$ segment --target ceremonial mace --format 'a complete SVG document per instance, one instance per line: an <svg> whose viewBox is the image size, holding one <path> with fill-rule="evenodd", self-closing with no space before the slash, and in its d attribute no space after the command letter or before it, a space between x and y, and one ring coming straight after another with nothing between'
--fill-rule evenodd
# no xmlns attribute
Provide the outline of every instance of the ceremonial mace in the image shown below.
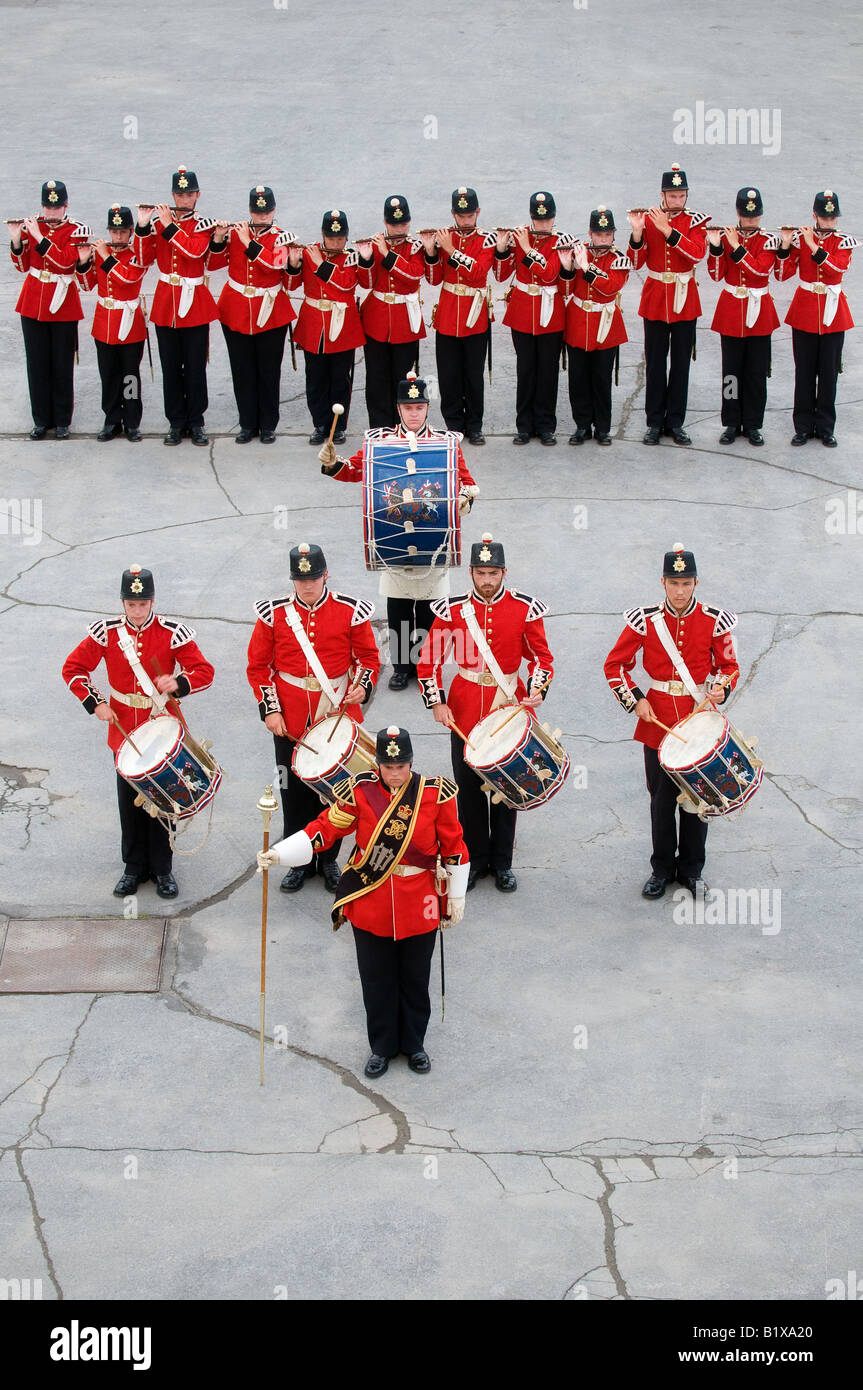
<svg viewBox="0 0 863 1390"><path fill-rule="evenodd" d="M268 869L264 868L262 874L261 964L260 1011L260 1085L264 1085L264 1037L266 986L266 964L268 889ZM269 837L271 817L278 808L278 803L273 794L273 787L269 784L257 803L257 807L263 817L263 853L269 850Z"/></svg>

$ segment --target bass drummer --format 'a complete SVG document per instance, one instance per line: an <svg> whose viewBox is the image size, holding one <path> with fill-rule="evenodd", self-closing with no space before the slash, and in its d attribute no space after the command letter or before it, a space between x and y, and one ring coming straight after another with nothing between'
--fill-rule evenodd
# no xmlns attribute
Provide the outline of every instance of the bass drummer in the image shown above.
<svg viewBox="0 0 863 1390"><path fill-rule="evenodd" d="M297 777L292 768L294 749L305 730L337 709L345 709L356 722L363 722L360 706L368 701L379 674L380 660L370 620L375 610L372 603L329 589L326 560L319 545L303 542L290 550L290 573L295 592L285 597L263 600L255 604L257 620L248 648L247 678L258 702L261 719L273 735L286 838L302 828L320 812L321 802L316 792ZM341 873L336 862L339 847L337 843L319 852L307 867L292 867L280 883L282 892L298 892L319 867L327 889L335 893Z"/></svg>
<svg viewBox="0 0 863 1390"><path fill-rule="evenodd" d="M418 673L425 706L433 711L435 720L451 730L451 750L454 776L457 784L459 815L471 861L468 891L475 886L477 879L493 873L499 891L516 892L517 882L512 866L517 812L502 802L490 802L481 778L465 762L461 736L455 731L456 725L469 737L471 728L494 709L515 700L532 709L541 705L553 675L553 659L548 647L543 621L548 606L530 595L505 587L506 565L503 545L486 532L471 548L470 565L473 592L433 603L434 621L419 658ZM445 698L441 682L442 667L451 653L459 669ZM518 675L523 658L531 665L527 687Z"/></svg>
<svg viewBox="0 0 863 1390"><path fill-rule="evenodd" d="M155 702L152 693L180 698L209 688L215 672L194 641L196 633L183 623L158 616L154 611L154 579L151 571L134 564L123 572L121 583L122 616L100 619L89 626L87 636L68 656L62 670L63 679L88 713L109 724L108 745L115 754L134 731L152 717ZM124 871L113 891L118 898L135 894L140 883L151 877L160 898L176 898L179 890L172 872L172 853L168 829L143 806L135 806L137 791L117 772L117 786ZM91 680L92 671L104 660L109 682L109 699L102 695Z"/></svg>
<svg viewBox="0 0 863 1390"><path fill-rule="evenodd" d="M722 705L740 677L733 635L737 614L696 602L695 591L698 581L694 554L678 542L664 556L662 583L665 594L664 603L634 608L624 614L626 625L604 663L604 673L612 691L625 711L639 716L633 737L644 745L644 763L651 808L652 844L651 873L642 890L642 897L656 900L665 894L667 883L677 881L696 897L700 880L702 892L708 889L701 877L705 859L707 824L695 814L679 809L679 832L676 819L678 787L660 765L658 750L666 731L693 712L697 703L690 689L700 698L708 693L715 704ZM644 670L650 679L646 696L629 678L640 651Z"/></svg>

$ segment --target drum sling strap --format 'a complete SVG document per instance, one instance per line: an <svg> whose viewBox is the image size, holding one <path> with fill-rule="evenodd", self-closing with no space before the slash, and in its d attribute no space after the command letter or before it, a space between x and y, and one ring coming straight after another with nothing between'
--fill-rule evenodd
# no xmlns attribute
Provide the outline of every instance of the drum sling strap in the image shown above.
<svg viewBox="0 0 863 1390"><path fill-rule="evenodd" d="M661 610L650 618L654 626L660 641L691 698L698 704L702 698L702 693L694 681L681 653L674 643L665 621L664 615Z"/></svg>
<svg viewBox="0 0 863 1390"><path fill-rule="evenodd" d="M144 691L153 701L154 706L160 713L164 713L167 703L167 697L159 692L141 663L128 630L125 626L118 630L118 643L139 684Z"/></svg>
<svg viewBox="0 0 863 1390"><path fill-rule="evenodd" d="M299 645L321 688L323 699L318 705L315 716L316 721L330 712L323 702L328 701L332 709L338 709L342 699L348 688L347 683L339 694L329 679L318 656L307 635L294 606L293 597L285 606L285 618Z"/></svg>
<svg viewBox="0 0 863 1390"><path fill-rule="evenodd" d="M469 632L484 662L499 688L496 693L492 708L498 707L503 701L511 701L517 687L518 673L509 682L496 660L484 635L478 624L475 611L472 603L469 599L460 609Z"/></svg>
<svg viewBox="0 0 863 1390"><path fill-rule="evenodd" d="M385 883L400 862L411 841L426 784L424 776L412 772L408 785L394 793L390 802L375 827L362 856L342 872L337 897L332 910L333 930L338 930L345 919L343 908L350 902L372 891Z"/></svg>

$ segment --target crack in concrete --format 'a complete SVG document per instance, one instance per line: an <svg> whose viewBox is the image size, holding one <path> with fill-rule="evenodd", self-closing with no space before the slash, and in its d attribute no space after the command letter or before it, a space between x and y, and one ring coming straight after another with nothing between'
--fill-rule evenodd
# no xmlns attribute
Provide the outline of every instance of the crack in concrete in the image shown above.
<svg viewBox="0 0 863 1390"><path fill-rule="evenodd" d="M24 816L24 839L20 848L29 849L31 842L31 829L35 817L42 817L39 823L43 825L51 818L51 809L55 801L70 799L68 796L50 791L41 786L41 782L50 775L50 769L26 768L0 762L0 816ZM24 788L37 788L44 799L40 801L34 795L29 800Z"/></svg>
<svg viewBox="0 0 863 1390"><path fill-rule="evenodd" d="M610 1205L611 1199L615 1190L615 1184L611 1183L604 1172L602 1159L598 1157L592 1160L594 1168L604 1185L604 1193L595 1199L602 1215L604 1226L604 1245L606 1260L606 1266L614 1282L617 1292L621 1298L629 1301L631 1297L619 1267L616 1248L616 1238L617 1228L614 1215ZM622 1226L630 1226L634 1224L620 1219L617 1225Z"/></svg>
<svg viewBox="0 0 863 1390"><path fill-rule="evenodd" d="M633 387L622 403L621 412L621 418L614 438L620 440L625 438L624 432L628 426L631 414L635 408L637 398L644 388L645 381L646 365L643 358L636 363L635 380Z"/></svg>
<svg viewBox="0 0 863 1390"><path fill-rule="evenodd" d="M769 772L765 767L763 775L798 811L808 826L842 849L860 856L863 852L860 847L846 844L832 835L810 818L801 804L797 802L780 782L780 778L789 776L788 775Z"/></svg>
<svg viewBox="0 0 863 1390"><path fill-rule="evenodd" d="M209 463L216 482L229 504L233 507L236 515L243 515L242 511L236 504L222 483L215 462L214 454L215 444L215 440L211 438L209 446Z"/></svg>
<svg viewBox="0 0 863 1390"><path fill-rule="evenodd" d="M50 1280L55 1291L58 1301L63 1301L64 1296L51 1255L46 1242L43 1230L44 1220L39 1212L33 1187L31 1182L23 1167L23 1161L20 1149L16 1145L15 1152L16 1164L20 1178L24 1186L30 1206L35 1234L43 1256Z"/></svg>

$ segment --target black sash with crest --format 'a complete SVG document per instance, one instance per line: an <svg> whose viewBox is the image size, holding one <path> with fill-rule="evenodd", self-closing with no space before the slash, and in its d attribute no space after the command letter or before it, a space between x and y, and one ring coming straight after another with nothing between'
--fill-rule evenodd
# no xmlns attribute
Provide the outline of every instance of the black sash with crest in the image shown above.
<svg viewBox="0 0 863 1390"><path fill-rule="evenodd" d="M363 854L347 867L340 877L337 896L332 912L333 929L337 930L345 919L343 909L345 905L381 886L389 877L400 862L411 841L426 782L424 776L414 772L405 786L394 793L375 827Z"/></svg>

